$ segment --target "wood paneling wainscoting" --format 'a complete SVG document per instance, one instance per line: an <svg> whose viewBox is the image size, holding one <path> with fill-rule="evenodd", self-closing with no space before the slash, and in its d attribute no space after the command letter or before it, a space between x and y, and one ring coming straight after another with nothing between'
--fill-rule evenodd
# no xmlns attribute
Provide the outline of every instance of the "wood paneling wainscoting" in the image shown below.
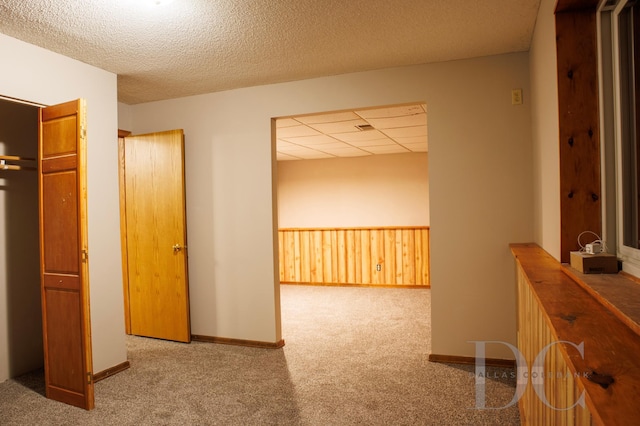
<svg viewBox="0 0 640 426"><path fill-rule="evenodd" d="M635 424L640 416L640 405L637 400L640 383L640 335L624 321L609 303L586 289L588 283L580 281L578 274L568 266L563 266L536 244L512 244L511 249L516 259L518 299L517 332L518 349L528 365L518 365L518 383L527 383L519 403L522 425L550 425ZM611 287L615 287L626 279L618 274L607 275ZM636 300L640 290L636 289L631 299Z"/></svg>
<svg viewBox="0 0 640 426"><path fill-rule="evenodd" d="M377 228L288 228L279 230L279 254L280 282L285 283L297 283L327 285L364 285L430 287L429 274L429 227L381 227Z"/></svg>

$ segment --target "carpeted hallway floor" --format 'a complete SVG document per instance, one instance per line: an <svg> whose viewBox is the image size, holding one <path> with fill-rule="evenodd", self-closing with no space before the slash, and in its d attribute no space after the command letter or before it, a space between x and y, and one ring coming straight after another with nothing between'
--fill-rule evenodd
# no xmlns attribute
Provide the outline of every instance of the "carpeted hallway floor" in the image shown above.
<svg viewBox="0 0 640 426"><path fill-rule="evenodd" d="M286 346L279 350L259 349L204 343L183 344L131 336L128 340L130 369L95 384L96 409L88 412L43 398L42 372L35 372L0 384L0 425L362 425L435 425L520 424L516 404L504 409L476 410L473 367L448 365L428 362L430 347L430 290L294 286L282 286L282 328ZM487 407L503 407L514 397L515 383L510 369L491 369L485 393Z"/></svg>

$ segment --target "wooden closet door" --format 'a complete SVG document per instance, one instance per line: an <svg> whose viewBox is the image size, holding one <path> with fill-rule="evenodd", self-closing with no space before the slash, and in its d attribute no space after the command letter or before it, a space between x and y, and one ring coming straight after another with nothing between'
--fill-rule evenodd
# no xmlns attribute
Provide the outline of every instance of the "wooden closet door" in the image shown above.
<svg viewBox="0 0 640 426"><path fill-rule="evenodd" d="M83 99L41 109L39 119L39 171L40 261L46 396L52 399L86 409L92 409L94 405L89 300L87 227L86 146L85 105Z"/></svg>

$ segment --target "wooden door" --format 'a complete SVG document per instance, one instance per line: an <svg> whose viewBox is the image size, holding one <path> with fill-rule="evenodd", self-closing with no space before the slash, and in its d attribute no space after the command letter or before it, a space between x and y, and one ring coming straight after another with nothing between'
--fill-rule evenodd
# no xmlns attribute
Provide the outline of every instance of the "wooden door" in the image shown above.
<svg viewBox="0 0 640 426"><path fill-rule="evenodd" d="M83 99L41 109L39 116L39 197L41 287L46 393L47 397L86 409L94 408L90 322L87 227L86 146L85 106Z"/></svg>
<svg viewBox="0 0 640 426"><path fill-rule="evenodd" d="M121 178L124 206L124 212L121 216L125 219L123 242L126 252L125 308L128 306L127 329L131 334L184 342L191 341L187 263L184 163L184 137L181 129L165 132L127 137L121 140Z"/></svg>

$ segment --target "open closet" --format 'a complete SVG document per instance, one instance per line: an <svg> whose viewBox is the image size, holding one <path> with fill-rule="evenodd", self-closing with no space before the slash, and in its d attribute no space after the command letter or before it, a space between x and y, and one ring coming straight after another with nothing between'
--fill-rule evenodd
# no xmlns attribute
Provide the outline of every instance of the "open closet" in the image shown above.
<svg viewBox="0 0 640 426"><path fill-rule="evenodd" d="M36 161L38 146L38 107L26 104L0 99L0 377L14 377L43 367L43 347L39 263L38 178Z"/></svg>
<svg viewBox="0 0 640 426"><path fill-rule="evenodd" d="M0 311L0 324L5 342L1 373L4 377L15 376L44 365L46 397L90 410L94 405L91 329L89 309L89 291L86 162L86 103L82 98L72 101L36 109L36 119L32 122L30 113L23 116L4 103L3 120L6 136L0 139L3 174L9 173L14 175L2 176L2 221L5 225L3 249L6 261L3 279L5 322ZM34 178L15 176L37 170ZM22 164L32 162L31 158L38 158L37 166ZM7 149L16 149L17 154L5 154ZM34 156L32 145L37 148Z"/></svg>

